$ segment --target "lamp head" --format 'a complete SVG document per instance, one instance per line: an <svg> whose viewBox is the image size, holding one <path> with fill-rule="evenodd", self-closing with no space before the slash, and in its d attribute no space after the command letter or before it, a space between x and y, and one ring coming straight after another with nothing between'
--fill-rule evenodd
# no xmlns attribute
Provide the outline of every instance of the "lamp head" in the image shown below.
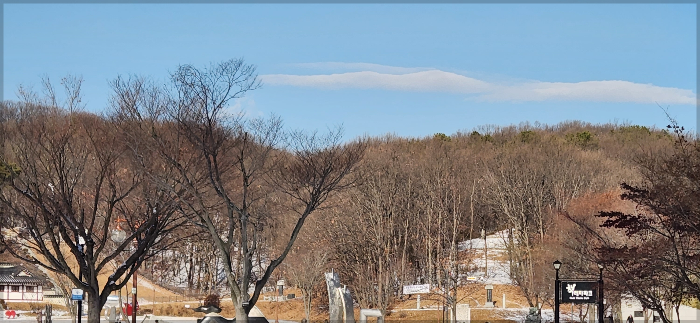
<svg viewBox="0 0 700 323"><path fill-rule="evenodd" d="M553 267L554 265L555 270L559 270L562 264L559 260L557 260L553 262Z"/></svg>
<svg viewBox="0 0 700 323"><path fill-rule="evenodd" d="M126 239L126 232L123 230L118 226L113 231L112 229L111 238L115 243L120 244Z"/></svg>
<svg viewBox="0 0 700 323"><path fill-rule="evenodd" d="M604 267L602 263L597 263L597 264L598 267L601 271Z"/></svg>

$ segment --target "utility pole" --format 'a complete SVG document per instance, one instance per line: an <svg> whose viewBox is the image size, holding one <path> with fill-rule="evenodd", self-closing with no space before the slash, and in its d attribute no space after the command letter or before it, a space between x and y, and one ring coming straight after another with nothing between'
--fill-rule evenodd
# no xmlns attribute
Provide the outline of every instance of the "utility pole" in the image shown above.
<svg viewBox="0 0 700 323"><path fill-rule="evenodd" d="M485 272L484 276L487 277L488 277L488 269L487 250L487 242L485 229L482 228L481 233L482 237L484 240L484 248L485 266Z"/></svg>
<svg viewBox="0 0 700 323"><path fill-rule="evenodd" d="M84 259L85 258L84 251L85 240L82 236L78 236L78 249ZM78 311L77 315L78 313L77 323L81 323L82 313L82 299L81 299L77 301ZM80 262L79 265L79 279L82 285L83 274L82 271L82 262ZM80 286L81 289L84 286ZM83 296L84 298L84 292L83 294L82 298Z"/></svg>
<svg viewBox="0 0 700 323"><path fill-rule="evenodd" d="M603 270L603 264L599 263L598 262L599 273L600 271L599 278L599 290L598 309L599 307L598 313L598 317L599 323L603 323L604 321L604 293Z"/></svg>
<svg viewBox="0 0 700 323"><path fill-rule="evenodd" d="M137 274L136 270L135 270L132 277L133 282L132 293L132 323L136 323L136 319L137 299Z"/></svg>

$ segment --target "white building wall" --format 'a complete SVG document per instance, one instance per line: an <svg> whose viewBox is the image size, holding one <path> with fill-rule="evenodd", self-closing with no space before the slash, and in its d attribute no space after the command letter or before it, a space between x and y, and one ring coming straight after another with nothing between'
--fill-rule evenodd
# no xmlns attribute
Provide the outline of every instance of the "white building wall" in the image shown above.
<svg viewBox="0 0 700 323"><path fill-rule="evenodd" d="M654 315L659 316L655 311L648 310L644 314L643 308L640 302L633 298L623 299L621 305L621 311L623 322L626 322L629 315L633 315L634 323L645 323L645 314L649 323L653 323L653 319ZM700 310L682 304L679 308L680 323L700 323ZM674 323L679 321L676 315L675 308L673 313L667 313L671 318L672 316ZM642 316L638 316L641 312ZM634 316L636 312L637 316Z"/></svg>
<svg viewBox="0 0 700 323"><path fill-rule="evenodd" d="M700 310L688 306L682 305L679 308L679 315L681 322L700 322ZM674 316L674 321L677 321L676 316L675 310L674 309L673 318Z"/></svg>
<svg viewBox="0 0 700 323"><path fill-rule="evenodd" d="M635 312L642 311L643 309L640 302L633 298L623 298L621 302L621 312L622 320L626 321L629 316L632 315L635 323L644 323L644 317L635 317Z"/></svg>
<svg viewBox="0 0 700 323"><path fill-rule="evenodd" d="M10 292L9 291L7 300L22 300L22 292Z"/></svg>
<svg viewBox="0 0 700 323"><path fill-rule="evenodd" d="M34 289L32 292L28 292L27 286L19 286L19 291L13 292L12 289L12 285L8 285L4 290L0 290L0 299L10 302L26 302L43 301L43 292L41 286L30 286Z"/></svg>

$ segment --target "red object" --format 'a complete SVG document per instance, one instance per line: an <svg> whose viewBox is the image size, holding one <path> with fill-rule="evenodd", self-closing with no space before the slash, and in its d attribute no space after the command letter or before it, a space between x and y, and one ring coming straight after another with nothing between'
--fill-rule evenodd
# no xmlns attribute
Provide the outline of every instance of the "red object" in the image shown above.
<svg viewBox="0 0 700 323"><path fill-rule="evenodd" d="M12 318L16 318L16 312L13 310L7 310L5 313L5 314L8 319Z"/></svg>
<svg viewBox="0 0 700 323"><path fill-rule="evenodd" d="M125 306L125 311L127 316L131 316L132 314L132 307L131 303L127 303ZM140 310L140 307L138 303L137 303L136 307L137 311Z"/></svg>

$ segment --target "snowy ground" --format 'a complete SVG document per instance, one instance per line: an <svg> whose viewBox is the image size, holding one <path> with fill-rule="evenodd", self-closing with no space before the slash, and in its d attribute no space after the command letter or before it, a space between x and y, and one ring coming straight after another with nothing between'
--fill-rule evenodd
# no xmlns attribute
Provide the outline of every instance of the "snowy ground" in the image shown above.
<svg viewBox="0 0 700 323"><path fill-rule="evenodd" d="M505 260L507 257L506 243L507 239L507 232L505 230L486 236L486 239L478 238L459 243L459 251L466 251L470 250L474 253L470 264L466 268L467 272L463 275L463 279L470 277L476 277L478 282L486 284L514 284L509 276L510 270L509 262ZM485 246L487 251L487 257L484 257L484 252Z"/></svg>
<svg viewBox="0 0 700 323"><path fill-rule="evenodd" d="M508 231L504 230L486 236L486 246L490 249L505 251ZM459 248L461 252L469 248L481 250L485 249L484 248L484 238L475 238L475 239L459 242Z"/></svg>
<svg viewBox="0 0 700 323"><path fill-rule="evenodd" d="M518 322L525 322L526 317L529 312L529 308L524 308L520 309L499 309L500 313L505 313L502 319L508 320L512 320ZM554 322L554 311L551 309L543 309L541 312L541 322ZM560 321L564 322L571 321L579 321L578 315L572 316L571 313L566 313L563 309L560 312Z"/></svg>

